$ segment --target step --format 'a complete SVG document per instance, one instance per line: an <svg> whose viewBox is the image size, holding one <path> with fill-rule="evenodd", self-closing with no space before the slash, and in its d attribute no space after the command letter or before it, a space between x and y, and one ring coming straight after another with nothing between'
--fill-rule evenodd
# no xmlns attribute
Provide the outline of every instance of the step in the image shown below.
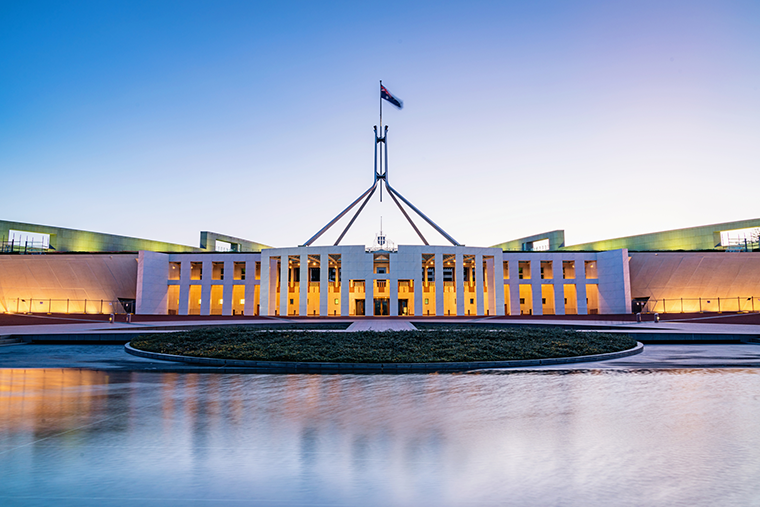
<svg viewBox="0 0 760 507"><path fill-rule="evenodd" d="M0 346L15 345L22 344L24 343L22 339L20 338L15 337L11 335L0 335Z"/></svg>

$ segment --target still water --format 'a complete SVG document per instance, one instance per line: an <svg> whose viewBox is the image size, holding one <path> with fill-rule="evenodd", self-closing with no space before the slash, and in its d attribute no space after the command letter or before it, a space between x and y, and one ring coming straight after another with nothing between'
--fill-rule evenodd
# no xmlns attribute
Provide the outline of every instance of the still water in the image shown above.
<svg viewBox="0 0 760 507"><path fill-rule="evenodd" d="M421 375L396 376L110 373L67 369L45 370L0 370L0 505L436 505L622 506L627 505L760 505L760 370L704 370L532 372L501 374Z"/></svg>

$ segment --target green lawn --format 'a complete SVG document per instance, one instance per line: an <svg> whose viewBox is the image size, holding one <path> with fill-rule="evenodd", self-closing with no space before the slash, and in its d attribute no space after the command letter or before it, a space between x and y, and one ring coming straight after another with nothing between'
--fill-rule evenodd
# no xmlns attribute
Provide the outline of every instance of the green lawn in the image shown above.
<svg viewBox="0 0 760 507"><path fill-rule="evenodd" d="M357 363L409 363L483 361L498 361L578 356L614 352L633 348L637 342L628 336L608 333L585 333L557 328L467 329L445 329L389 332L310 332L298 329L269 331L242 327L215 327L183 332L138 337L131 342L132 347L142 350L170 354L244 360Z"/></svg>

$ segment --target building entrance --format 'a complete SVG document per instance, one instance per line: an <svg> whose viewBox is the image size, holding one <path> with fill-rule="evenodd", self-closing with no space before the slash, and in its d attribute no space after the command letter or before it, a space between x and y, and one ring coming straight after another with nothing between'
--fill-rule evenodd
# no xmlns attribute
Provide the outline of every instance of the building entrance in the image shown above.
<svg viewBox="0 0 760 507"><path fill-rule="evenodd" d="M365 300L361 299L362 300L355 300L355 315L358 316L364 316L365 314Z"/></svg>
<svg viewBox="0 0 760 507"><path fill-rule="evenodd" d="M374 301L375 310L374 313L375 316L389 316L389 298L376 298Z"/></svg>
<svg viewBox="0 0 760 507"><path fill-rule="evenodd" d="M409 314L408 309L408 299L399 299L398 302L398 315L403 316L405 316Z"/></svg>

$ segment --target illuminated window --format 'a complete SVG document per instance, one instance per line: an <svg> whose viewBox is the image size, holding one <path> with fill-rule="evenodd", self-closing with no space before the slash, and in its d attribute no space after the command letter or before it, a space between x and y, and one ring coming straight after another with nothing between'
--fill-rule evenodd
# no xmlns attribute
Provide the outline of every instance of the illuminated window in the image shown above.
<svg viewBox="0 0 760 507"><path fill-rule="evenodd" d="M191 262L191 280L201 280L202 278L202 262Z"/></svg>
<svg viewBox="0 0 760 507"><path fill-rule="evenodd" d="M743 229L739 229L720 232L720 236L721 246L728 248L732 247L749 248L752 243L757 243L760 235L760 228L747 228Z"/></svg>
<svg viewBox="0 0 760 507"><path fill-rule="evenodd" d="M234 271L233 276L234 280L246 280L246 262L234 262Z"/></svg>
<svg viewBox="0 0 760 507"><path fill-rule="evenodd" d="M224 262L212 262L212 280L224 280Z"/></svg>
<svg viewBox="0 0 760 507"><path fill-rule="evenodd" d="M19 247L23 249L25 246L31 248L42 248L47 249L49 246L50 235L49 234L12 230L8 230L8 242L13 243L14 247Z"/></svg>
<svg viewBox="0 0 760 507"><path fill-rule="evenodd" d="M229 252L233 251L232 245L231 243L219 240L215 240L215 250L219 252Z"/></svg>

